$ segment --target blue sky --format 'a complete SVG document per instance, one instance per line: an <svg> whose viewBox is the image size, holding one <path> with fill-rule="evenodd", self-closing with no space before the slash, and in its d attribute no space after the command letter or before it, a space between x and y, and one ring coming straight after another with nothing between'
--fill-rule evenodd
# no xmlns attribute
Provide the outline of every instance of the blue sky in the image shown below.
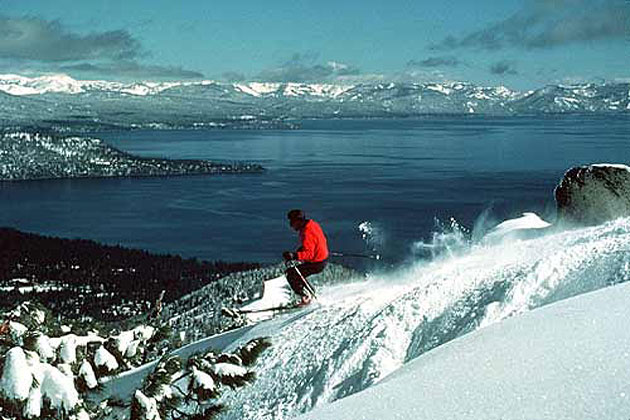
<svg viewBox="0 0 630 420"><path fill-rule="evenodd" d="M322 82L353 82L369 80L434 82L459 80L486 85L503 85L520 89L540 87L547 84L589 81L630 81L630 0L545 0L341 1L337 0L217 1L128 0L124 1L0 0L0 72L33 75L49 72L62 72L81 79L159 80L197 79Z"/></svg>

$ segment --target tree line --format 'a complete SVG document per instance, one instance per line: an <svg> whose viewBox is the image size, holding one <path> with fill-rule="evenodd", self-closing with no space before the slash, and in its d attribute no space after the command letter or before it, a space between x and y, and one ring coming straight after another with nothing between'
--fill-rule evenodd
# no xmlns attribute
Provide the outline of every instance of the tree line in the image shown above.
<svg viewBox="0 0 630 420"><path fill-rule="evenodd" d="M43 304L57 306L63 312L85 309L84 313L92 314L98 317L101 308L119 303L154 302L165 289L165 302L172 301L230 273L260 268L261 264L244 262L202 261L193 258L185 259L177 255L160 255L141 250L100 244L94 241L82 239L67 239L22 232L11 228L0 228L0 286L12 279L25 279L33 285L63 285L63 290L30 291L26 293L8 292L0 294L0 306L15 304L17 298L37 295ZM84 308L76 308L77 303Z"/></svg>

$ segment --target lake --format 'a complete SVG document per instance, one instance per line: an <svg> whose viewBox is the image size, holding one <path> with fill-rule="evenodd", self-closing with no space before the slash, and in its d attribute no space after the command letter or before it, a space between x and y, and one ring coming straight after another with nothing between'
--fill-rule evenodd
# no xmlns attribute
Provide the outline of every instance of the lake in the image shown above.
<svg viewBox="0 0 630 420"><path fill-rule="evenodd" d="M298 207L321 223L329 238L331 250L339 252L368 253L374 248L387 260L397 261L411 257L417 241L429 241L436 230L436 220L447 225L452 218L470 229L481 214L497 222L531 210L552 221L555 213L553 189L570 166L599 162L630 163L630 116L545 116L492 118L476 116L442 116L411 119L385 120L322 120L304 121L300 130L274 131L231 130L106 132L93 135L120 149L137 155L173 158L199 158L220 161L245 160L260 163L267 169L263 174L137 178L59 180L0 183L0 225L55 236L91 239L106 243L211 260L280 262L282 251L295 248L298 239L286 221L286 211ZM357 227L366 220L378 231L375 243L366 244Z"/></svg>

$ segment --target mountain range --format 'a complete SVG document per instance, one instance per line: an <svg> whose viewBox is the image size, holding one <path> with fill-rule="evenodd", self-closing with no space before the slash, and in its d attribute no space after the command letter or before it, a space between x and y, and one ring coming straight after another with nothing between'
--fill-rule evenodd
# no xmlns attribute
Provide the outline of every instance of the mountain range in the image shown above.
<svg viewBox="0 0 630 420"><path fill-rule="evenodd" d="M440 114L476 114L496 116L577 113L627 114L630 110L630 83L613 83L546 86L537 90L519 91L502 86L484 87L462 82L434 83L414 83L404 82L345 84L281 83L248 82L232 83L213 81L138 82L132 83L76 80L64 74L29 78L16 75L0 75L0 120L6 126L48 126L54 129L73 128L97 129L110 128L280 128L292 127L292 121L308 118L373 118L406 117Z"/></svg>

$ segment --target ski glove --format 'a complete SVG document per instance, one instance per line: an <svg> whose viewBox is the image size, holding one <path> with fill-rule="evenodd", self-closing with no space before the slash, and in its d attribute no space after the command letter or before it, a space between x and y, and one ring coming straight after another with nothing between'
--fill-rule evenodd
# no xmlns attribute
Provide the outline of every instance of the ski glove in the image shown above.
<svg viewBox="0 0 630 420"><path fill-rule="evenodd" d="M285 261L289 261L297 259L297 254L289 251L286 251L282 254Z"/></svg>

